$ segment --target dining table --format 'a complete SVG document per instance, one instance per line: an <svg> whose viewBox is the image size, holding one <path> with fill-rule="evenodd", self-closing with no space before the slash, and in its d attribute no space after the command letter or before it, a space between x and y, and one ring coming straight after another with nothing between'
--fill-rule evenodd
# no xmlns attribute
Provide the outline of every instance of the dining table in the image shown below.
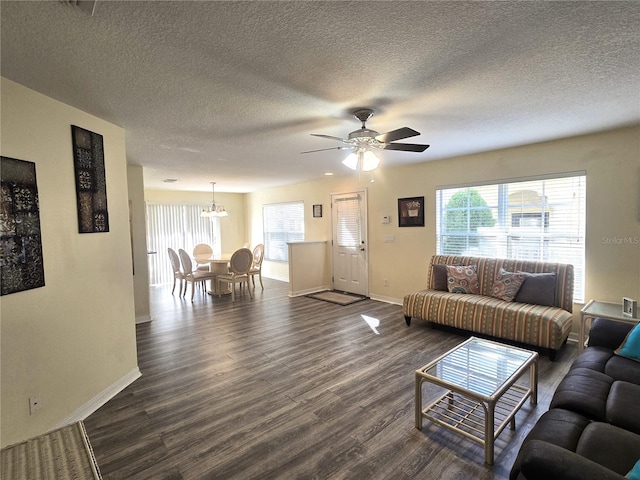
<svg viewBox="0 0 640 480"><path fill-rule="evenodd" d="M218 288L217 275L229 273L229 259L208 258L209 266L210 271L213 275L210 282L211 282L210 288L208 292L211 295L224 294L228 294L231 292L228 284L222 287L219 293Z"/></svg>

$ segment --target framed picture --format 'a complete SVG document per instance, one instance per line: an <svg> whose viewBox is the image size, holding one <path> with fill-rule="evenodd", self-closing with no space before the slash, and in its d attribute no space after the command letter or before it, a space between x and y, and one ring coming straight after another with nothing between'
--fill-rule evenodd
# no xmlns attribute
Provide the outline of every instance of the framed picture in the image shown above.
<svg viewBox="0 0 640 480"><path fill-rule="evenodd" d="M36 163L2 156L0 160L0 232L0 250L2 254L0 265L0 295L5 295L45 286L42 244L39 210L39 200L36 176Z"/></svg>
<svg viewBox="0 0 640 480"><path fill-rule="evenodd" d="M109 225L107 203L106 180L104 158L103 139L102 135L87 130L77 126L71 126L78 215L79 233L109 232Z"/></svg>
<svg viewBox="0 0 640 480"><path fill-rule="evenodd" d="M623 297L623 315L633 318L637 318L637 301L626 297Z"/></svg>
<svg viewBox="0 0 640 480"><path fill-rule="evenodd" d="M313 205L313 216L314 218L318 218L322 217L322 205L320 204L317 204Z"/></svg>
<svg viewBox="0 0 640 480"><path fill-rule="evenodd" d="M406 198L398 199L398 211L399 227L424 227L424 197L412 197Z"/></svg>

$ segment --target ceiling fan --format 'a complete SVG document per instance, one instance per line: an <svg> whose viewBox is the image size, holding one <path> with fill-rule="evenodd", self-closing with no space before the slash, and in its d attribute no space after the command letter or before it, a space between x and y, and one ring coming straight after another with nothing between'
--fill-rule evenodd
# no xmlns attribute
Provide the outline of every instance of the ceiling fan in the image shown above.
<svg viewBox="0 0 640 480"><path fill-rule="evenodd" d="M347 145L302 152L303 154L331 150L349 150L353 152L342 163L354 170L371 171L378 167L380 160L373 152L374 149L413 152L424 152L430 145L403 143L392 143L398 140L420 135L420 133L408 127L401 128L380 134L376 131L367 128L366 123L373 115L373 109L360 109L355 111L354 115L362 124L361 128L350 133L347 139L323 134L310 134L319 137L339 141Z"/></svg>

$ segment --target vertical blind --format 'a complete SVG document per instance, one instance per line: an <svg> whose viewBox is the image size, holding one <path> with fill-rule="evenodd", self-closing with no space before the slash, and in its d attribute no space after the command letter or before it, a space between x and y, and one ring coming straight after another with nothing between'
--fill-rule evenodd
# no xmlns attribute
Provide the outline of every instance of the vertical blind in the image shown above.
<svg viewBox="0 0 640 480"><path fill-rule="evenodd" d="M272 261L288 261L288 249L287 242L304 241L304 203L300 201L298 202L293 202L263 205L263 221L265 252L265 259Z"/></svg>
<svg viewBox="0 0 640 480"><path fill-rule="evenodd" d="M525 179L503 183L473 185L451 188L440 188L436 190L436 230L437 250L438 254L464 255L568 263L575 265L574 300L579 302L584 301L585 228L586 214L586 176L582 173L549 178Z"/></svg>
<svg viewBox="0 0 640 480"><path fill-rule="evenodd" d="M207 205L179 205L146 203L146 233L148 250L158 252L153 255L148 255L149 261L149 284L173 283L173 274L167 251L168 247L177 251L181 248L191 255L195 245L202 243L212 246L214 256L220 257L221 253L220 232L220 219L215 217L201 217L200 213Z"/></svg>

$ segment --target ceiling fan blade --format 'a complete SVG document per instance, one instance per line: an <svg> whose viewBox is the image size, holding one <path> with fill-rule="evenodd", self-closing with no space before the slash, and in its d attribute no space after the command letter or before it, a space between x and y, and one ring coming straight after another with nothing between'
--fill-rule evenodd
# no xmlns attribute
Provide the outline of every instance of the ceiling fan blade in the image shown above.
<svg viewBox="0 0 640 480"><path fill-rule="evenodd" d="M321 149L299 152L302 154L318 152L332 150L348 150L353 148L354 147L344 146L336 146L338 147L334 147Z"/></svg>
<svg viewBox="0 0 640 480"><path fill-rule="evenodd" d="M394 143L388 143L381 146L380 148L384 150L392 150L412 152L422 152L426 150L430 145L418 144Z"/></svg>
<svg viewBox="0 0 640 480"><path fill-rule="evenodd" d="M393 130L379 135L374 138L383 143L388 143L399 140L415 136L420 135L420 133L408 127L404 127L399 129Z"/></svg>
<svg viewBox="0 0 640 480"><path fill-rule="evenodd" d="M324 138L328 139L335 140L345 143L347 141L342 138L328 135L320 134L310 134L313 136Z"/></svg>

